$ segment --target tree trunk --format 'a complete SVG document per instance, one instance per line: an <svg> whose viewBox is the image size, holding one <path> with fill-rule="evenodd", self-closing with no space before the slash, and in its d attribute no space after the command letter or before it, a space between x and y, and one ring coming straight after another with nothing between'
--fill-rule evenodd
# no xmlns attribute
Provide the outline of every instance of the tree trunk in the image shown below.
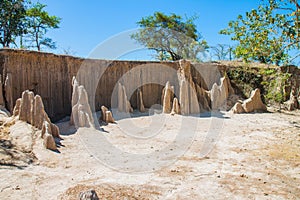
<svg viewBox="0 0 300 200"><path fill-rule="evenodd" d="M39 31L38 27L35 32L35 40L36 46L38 51L40 51L39 37L38 33Z"/></svg>

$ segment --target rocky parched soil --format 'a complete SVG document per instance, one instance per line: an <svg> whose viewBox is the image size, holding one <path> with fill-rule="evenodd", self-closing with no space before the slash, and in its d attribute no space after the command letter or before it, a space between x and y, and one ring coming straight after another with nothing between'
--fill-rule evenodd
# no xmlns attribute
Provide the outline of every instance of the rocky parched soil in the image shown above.
<svg viewBox="0 0 300 200"><path fill-rule="evenodd" d="M27 131L40 131L23 122L9 123L5 117L1 117L0 136L0 164L0 199L79 199L79 193L92 189L97 193L99 199L298 199L300 195L300 111L280 113L244 114L234 115L227 112L218 117L221 133L217 138L213 150L205 156L199 155L206 140L207 133L216 119L205 116L198 118L176 115L172 116L163 114L118 120L114 123L102 127L104 131L98 132L115 146L124 151L147 154L164 148L167 144L173 141L183 120L193 119L198 120L193 142L183 155L177 157L170 165L145 173L124 172L120 169L113 169L108 164L98 159L83 142L82 134L91 130L86 128L81 128L76 132L74 126L69 125L69 121L58 123L62 139L57 151L51 151L44 148L42 140L33 140L29 149L18 145ZM144 134L151 130L151 126L156 121L154 117L163 117L163 125L158 134L154 137L138 141L124 134L124 128L126 124L131 123L144 129ZM17 130L22 130L24 134L19 134L17 138L12 136ZM119 166L126 166L126 163L119 162ZM190 131L187 126L186 131Z"/></svg>

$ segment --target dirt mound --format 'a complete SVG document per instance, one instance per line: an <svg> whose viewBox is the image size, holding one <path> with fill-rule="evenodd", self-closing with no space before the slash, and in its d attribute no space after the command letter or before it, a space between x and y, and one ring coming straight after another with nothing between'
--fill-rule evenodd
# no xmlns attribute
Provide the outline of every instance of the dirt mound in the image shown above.
<svg viewBox="0 0 300 200"><path fill-rule="evenodd" d="M0 121L1 126L0 127L0 167L7 166L12 166L20 168L24 167L36 161L37 160L34 154L30 151L26 151L18 146L12 139L10 135L10 129L15 123L14 121L7 123L3 124L3 123L4 122Z"/></svg>

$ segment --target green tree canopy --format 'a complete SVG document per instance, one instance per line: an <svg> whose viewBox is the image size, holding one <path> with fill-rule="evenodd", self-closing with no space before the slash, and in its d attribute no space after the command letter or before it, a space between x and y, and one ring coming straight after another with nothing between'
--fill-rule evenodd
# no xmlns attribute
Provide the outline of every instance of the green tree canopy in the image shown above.
<svg viewBox="0 0 300 200"><path fill-rule="evenodd" d="M27 32L26 39L27 37L27 42L29 42L29 47L34 47L35 49L36 47L39 52L41 50L41 46L45 46L52 49L57 47L55 45L51 38L45 37L45 35L49 29L54 29L59 28L59 24L61 20L59 17L50 15L43 9L47 6L46 5L38 3L36 3L30 8L26 11L26 22Z"/></svg>
<svg viewBox="0 0 300 200"><path fill-rule="evenodd" d="M196 26L194 23L195 18L190 18L184 21L181 16L175 14L167 15L160 12L155 12L153 16L144 17L137 23L141 29L136 33L131 36L134 39L139 43L147 47L148 48L156 51L156 58L160 60L173 60L173 61L182 59L199 60L198 54L205 51L208 47L205 40L201 40L201 35L197 31Z"/></svg>
<svg viewBox="0 0 300 200"><path fill-rule="evenodd" d="M229 27L219 32L222 34L232 35L232 40L238 41L238 44L233 52L237 58L242 58L246 61L253 60L259 61L263 63L274 63L278 65L283 62L287 62L289 58L289 51L293 49L299 49L299 30L300 26L299 19L299 5L296 0L268 0L261 4L258 8L246 13L244 16L240 15L238 16L237 20L229 22Z"/></svg>
<svg viewBox="0 0 300 200"><path fill-rule="evenodd" d="M24 20L26 12L24 0L1 0L0 3L0 42L3 47L9 47L11 43L15 44L15 38L18 36L22 35L25 31Z"/></svg>

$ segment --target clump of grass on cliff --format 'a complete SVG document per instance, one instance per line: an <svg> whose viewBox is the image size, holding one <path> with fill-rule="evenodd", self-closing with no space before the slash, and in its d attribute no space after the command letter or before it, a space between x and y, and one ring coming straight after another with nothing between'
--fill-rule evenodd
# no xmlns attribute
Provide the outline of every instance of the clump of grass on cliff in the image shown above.
<svg viewBox="0 0 300 200"><path fill-rule="evenodd" d="M249 97L252 90L256 88L260 88L264 103L273 105L277 103L282 103L289 98L289 94L286 88L290 86L290 77L293 76L289 73L285 73L281 71L279 66L263 64L259 63L246 63L235 61L222 61L221 64L228 66L227 73L228 76L233 83L238 92L242 97L247 98Z"/></svg>

